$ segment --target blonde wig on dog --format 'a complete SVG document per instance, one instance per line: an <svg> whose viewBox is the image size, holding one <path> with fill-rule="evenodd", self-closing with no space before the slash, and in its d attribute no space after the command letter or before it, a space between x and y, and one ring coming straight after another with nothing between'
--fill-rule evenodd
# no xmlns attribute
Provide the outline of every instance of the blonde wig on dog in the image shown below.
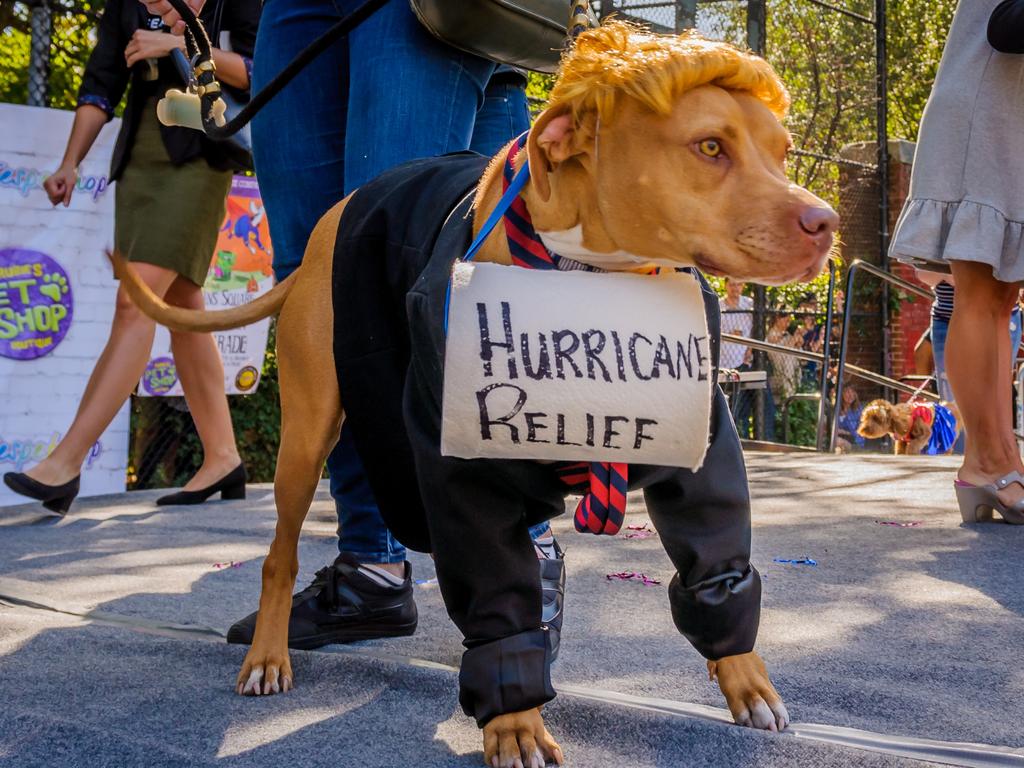
<svg viewBox="0 0 1024 768"><path fill-rule="evenodd" d="M582 114L595 111L599 119L608 120L614 113L616 101L624 95L635 98L659 115L668 116L675 101L684 92L703 85L710 85L748 93L764 103L777 118L784 118L791 100L785 87L767 61L725 43L706 39L694 32L677 35L653 34L624 21L608 20L599 27L581 33L563 57L556 83L547 106L559 111L570 111L577 125Z"/></svg>

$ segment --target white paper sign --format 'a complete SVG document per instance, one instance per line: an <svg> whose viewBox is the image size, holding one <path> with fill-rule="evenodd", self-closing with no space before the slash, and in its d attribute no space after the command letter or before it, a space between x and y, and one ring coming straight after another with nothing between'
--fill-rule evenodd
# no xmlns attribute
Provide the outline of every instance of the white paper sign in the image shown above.
<svg viewBox="0 0 1024 768"><path fill-rule="evenodd" d="M700 286L690 274L669 272L656 275L543 271L496 265L458 263L453 272L444 378L441 454L466 458L483 458L608 461L699 469L707 449L711 401L711 365L706 320Z"/></svg>
<svg viewBox="0 0 1024 768"><path fill-rule="evenodd" d="M28 470L51 453L72 422L92 370L108 339L117 288L105 251L113 246L113 187L106 178L120 121L113 120L104 127L81 167L69 207L51 205L42 186L44 178L59 166L75 112L0 103L0 473ZM89 452L82 469L80 497L125 491L129 412L126 402ZM0 484L0 507L29 502Z"/></svg>

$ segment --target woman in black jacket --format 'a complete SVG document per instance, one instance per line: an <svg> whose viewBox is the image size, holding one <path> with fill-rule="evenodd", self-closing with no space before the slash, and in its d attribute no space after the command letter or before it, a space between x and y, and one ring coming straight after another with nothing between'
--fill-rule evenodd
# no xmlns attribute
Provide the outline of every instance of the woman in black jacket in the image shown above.
<svg viewBox="0 0 1024 768"><path fill-rule="evenodd" d="M196 131L159 125L155 111L157 101L169 89L183 84L168 54L183 45L183 38L168 33L157 16L151 16L137 0L109 0L99 24L97 42L84 73L72 130L61 167L43 183L51 202L69 204L77 177L77 168L128 89L128 98L112 160L111 177L115 184L115 248L128 258L150 287L172 305L202 308L202 286L212 257L232 176L232 164L224 150ZM44 502L53 512L65 513L78 492L80 465L135 387L146 366L154 336L154 323L140 313L119 289L109 340L95 367L72 425L51 455L25 473L7 473L3 479L13 490ZM185 394L203 446L204 462L182 492L162 499L157 503L196 503L219 491L232 498L244 495L245 472L238 455L224 389L223 365L211 334L171 333L172 349ZM222 0L208 5L202 19L211 30L219 17L222 33L216 35L215 63L222 83L247 90L260 8L259 0Z"/></svg>

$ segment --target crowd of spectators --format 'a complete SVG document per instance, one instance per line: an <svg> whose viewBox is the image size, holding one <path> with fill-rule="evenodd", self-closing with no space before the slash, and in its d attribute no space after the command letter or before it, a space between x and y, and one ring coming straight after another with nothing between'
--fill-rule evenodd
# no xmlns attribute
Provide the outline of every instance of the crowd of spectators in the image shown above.
<svg viewBox="0 0 1024 768"><path fill-rule="evenodd" d="M779 349L755 356L751 347L733 342L722 342L721 367L742 373L765 371L766 383L762 390L756 381L751 389L744 381L731 387L730 402L739 433L744 438L755 437L777 442L794 442L793 430L786 430L787 415L805 412L811 418L816 418L817 404L813 402L821 387L821 370L818 361L802 359ZM824 351L826 342L825 321L826 310L815 293L807 292L794 301L769 305L764 314L764 340L776 346L820 354ZM724 295L720 300L723 333L752 338L755 316L753 299L747 293L747 286L738 281L724 280ZM838 444L842 451L865 447L864 439L855 434L861 408L860 398L856 388L846 387L839 415ZM838 352L844 296L840 290L835 297L833 310L836 320L833 324L830 343L831 361L830 380L834 381L834 365ZM761 430L755 429L756 403L759 396L762 402L763 423ZM798 401L810 401L810 405L795 406Z"/></svg>
<svg viewBox="0 0 1024 768"><path fill-rule="evenodd" d="M787 414L806 413L806 418L817 419L817 403L813 401L821 390L821 371L818 361L804 360L780 350L756 356L752 348L739 343L723 341L721 349L721 367L742 373L764 371L766 376L765 389L749 388L746 382L729 386L731 408L741 437L793 443L800 437L784 427ZM769 303L764 313L764 340L776 346L821 354L825 347L825 308L815 293L807 292L794 301ZM945 343L954 294L952 280L947 276L932 286L935 293L930 324L918 341L914 351L914 375L908 378L946 401L953 401L953 395L945 371ZM751 338L753 334L755 311L751 291L743 282L725 279L720 300L722 333ZM837 450L844 452L880 449L856 433L863 404L856 382L844 381L837 417ZM830 348L830 368L831 396L826 411L831 414L836 408L835 369L839 348L844 297L838 290L834 300ZM1024 322L1020 305L1010 314L1009 341L1015 370ZM755 428L757 398L762 397L763 422L761 430ZM813 408L794 406L800 400L813 402ZM953 449L959 454L964 450L962 436Z"/></svg>

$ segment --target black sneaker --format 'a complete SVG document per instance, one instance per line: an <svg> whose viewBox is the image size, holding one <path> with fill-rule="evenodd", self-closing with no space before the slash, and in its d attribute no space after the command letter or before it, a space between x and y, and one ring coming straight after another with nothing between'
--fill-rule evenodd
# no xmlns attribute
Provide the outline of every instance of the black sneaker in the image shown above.
<svg viewBox="0 0 1024 768"><path fill-rule="evenodd" d="M560 633L562 625L565 582L564 554L554 539L551 546L534 546L537 551L540 570L542 591L542 626L547 627L551 651L551 661L557 659L560 643Z"/></svg>
<svg viewBox="0 0 1024 768"><path fill-rule="evenodd" d="M410 564L406 561L404 583L399 587L383 587L359 571L357 562L349 556L340 555L333 564L319 570L311 584L293 597L288 630L288 646L293 649L308 650L336 643L347 643L362 640L413 635L417 625L417 611L414 599ZM248 645L252 643L258 612L251 614L233 625L227 633L227 643Z"/></svg>

